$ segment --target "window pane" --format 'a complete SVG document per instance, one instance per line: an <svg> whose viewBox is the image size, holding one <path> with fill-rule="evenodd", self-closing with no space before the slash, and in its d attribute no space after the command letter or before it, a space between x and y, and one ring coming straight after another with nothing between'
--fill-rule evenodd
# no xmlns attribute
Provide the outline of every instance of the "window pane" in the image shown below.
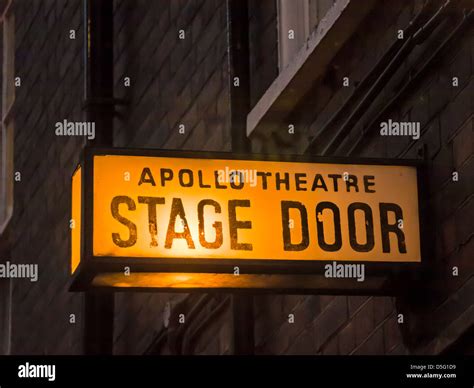
<svg viewBox="0 0 474 388"><path fill-rule="evenodd" d="M318 0L309 0L309 15L310 31L311 31L315 29L319 21L318 16Z"/></svg>
<svg viewBox="0 0 474 388"><path fill-rule="evenodd" d="M307 25L307 0L279 0L279 38L280 60L279 65L280 71L288 65L299 50L303 45L306 40L308 31Z"/></svg>
<svg viewBox="0 0 474 388"><path fill-rule="evenodd" d="M309 27L310 33L316 28L318 24L326 15L330 9L334 4L336 0L309 0Z"/></svg>

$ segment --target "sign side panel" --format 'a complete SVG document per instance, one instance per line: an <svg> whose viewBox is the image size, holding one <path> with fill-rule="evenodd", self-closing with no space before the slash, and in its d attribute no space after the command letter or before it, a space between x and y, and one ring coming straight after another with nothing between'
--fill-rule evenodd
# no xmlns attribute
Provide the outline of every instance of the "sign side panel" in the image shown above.
<svg viewBox="0 0 474 388"><path fill-rule="evenodd" d="M71 274L73 274L79 265L81 258L81 231L82 187L82 170L80 166L75 172L72 178L72 214L70 227L71 229Z"/></svg>

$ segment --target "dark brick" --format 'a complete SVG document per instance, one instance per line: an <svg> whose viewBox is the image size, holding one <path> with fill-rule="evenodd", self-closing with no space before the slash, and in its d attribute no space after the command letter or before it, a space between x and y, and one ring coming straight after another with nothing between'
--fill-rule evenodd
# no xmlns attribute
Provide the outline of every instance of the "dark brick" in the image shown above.
<svg viewBox="0 0 474 388"><path fill-rule="evenodd" d="M384 336L385 342L385 348L387 353L394 351L397 346L403 345L403 341L400 330L400 326L397 321L397 315L392 315L384 322L383 327Z"/></svg>
<svg viewBox="0 0 474 388"><path fill-rule="evenodd" d="M250 55L249 60L250 64L251 90L251 107L255 104L278 74L277 30L276 3L270 0L254 2L249 2L249 12L250 16L249 23L249 35Z"/></svg>
<svg viewBox="0 0 474 388"><path fill-rule="evenodd" d="M474 158L470 158L461 167L458 172L458 181L452 181L454 170L451 173L446 184L437 192L435 197L437 208L436 210L441 222L443 222L454 213L465 200L468 197L473 193L474 187L473 178Z"/></svg>
<svg viewBox="0 0 474 388"><path fill-rule="evenodd" d="M375 327L374 310L374 298L369 298L367 301L355 315L352 322L353 322L354 326L356 345L360 345L369 335L373 331Z"/></svg>
<svg viewBox="0 0 474 388"><path fill-rule="evenodd" d="M410 121L415 122L419 122L422 129L424 128L428 121L429 115L429 97L425 94L420 94L411 105L410 114Z"/></svg>
<svg viewBox="0 0 474 388"><path fill-rule="evenodd" d="M290 344L290 338L287 334L286 326L281 326L277 332L273 332L265 341L264 343L257 347L256 351L257 350L256 354L270 354L277 355L282 354L289 348Z"/></svg>
<svg viewBox="0 0 474 388"><path fill-rule="evenodd" d="M315 354L315 336L314 332L310 330L306 330L301 333L293 342L284 354L293 355L310 355Z"/></svg>
<svg viewBox="0 0 474 388"><path fill-rule="evenodd" d="M338 335L339 339L339 349L341 355L349 355L356 346L355 333L354 325L352 321L351 321L342 329Z"/></svg>
<svg viewBox="0 0 474 388"><path fill-rule="evenodd" d="M198 110L202 111L209 106L209 104L213 103L222 87L222 81L220 76L220 72L215 72L208 81L203 88L198 98Z"/></svg>
<svg viewBox="0 0 474 388"><path fill-rule="evenodd" d="M255 319L255 335L256 345L259 345L285 321L285 315L282 309L282 301L280 296L256 296L254 298L256 318ZM286 323L287 321L287 314L286 316Z"/></svg>
<svg viewBox="0 0 474 388"><path fill-rule="evenodd" d="M462 246L466 244L473 234L474 229L473 227L471 214L472 216L474 209L474 186L472 193L470 197L458 210L455 214L456 228L457 233L456 238L456 248L458 249Z"/></svg>
<svg viewBox="0 0 474 388"><path fill-rule="evenodd" d="M452 180L453 166L453 149L452 144L448 144L442 146L439 151L436 155L433 161L430 171L430 193L435 191L439 191L444 186Z"/></svg>
<svg viewBox="0 0 474 388"><path fill-rule="evenodd" d="M332 335L347 321L347 298L344 296L337 296L321 313L315 320L314 328L316 335L316 349L319 350L324 345L331 335Z"/></svg>
<svg viewBox="0 0 474 388"><path fill-rule="evenodd" d="M453 88L452 95L455 98L459 92L465 88L469 82L472 73L471 70L471 59L469 53L469 46L464 46L458 53L453 60L450 66L449 70L447 74L449 79L451 88ZM457 77L458 79L459 86L456 87L452 86L452 81L453 77Z"/></svg>
<svg viewBox="0 0 474 388"><path fill-rule="evenodd" d="M427 318L430 322L430 330L434 333L446 327L458 317L472 305L472 296L474 293L474 277L472 277L446 300L433 312Z"/></svg>
<svg viewBox="0 0 474 388"><path fill-rule="evenodd" d="M327 355L337 355L341 354L339 352L338 337L333 337L330 341L329 340L323 348L322 353L322 354Z"/></svg>
<svg viewBox="0 0 474 388"><path fill-rule="evenodd" d="M322 295L318 297L320 301L321 310L323 310L334 300L335 296L331 295Z"/></svg>
<svg viewBox="0 0 474 388"><path fill-rule="evenodd" d="M369 338L356 349L355 354L360 355L383 355L385 351L384 350L384 335L382 327L378 328Z"/></svg>
<svg viewBox="0 0 474 388"><path fill-rule="evenodd" d="M374 315L374 322L376 326L382 321L390 314L394 311L394 305L392 297L373 297Z"/></svg>
<svg viewBox="0 0 474 388"><path fill-rule="evenodd" d="M319 314L319 300L315 297L289 296L285 296L283 304L286 330L286 334L291 342L304 332L311 331L311 335L314 336L314 332L312 323ZM293 314L294 319L293 323L289 323L289 314ZM313 341L311 345L312 352L314 352L315 342Z"/></svg>
<svg viewBox="0 0 474 388"><path fill-rule="evenodd" d="M223 12L219 9L214 15L210 23L206 27L203 34L201 35L197 44L197 63L199 64L204 58L212 44L216 38L216 37L220 36L222 26L221 21L219 17L219 12Z"/></svg>
<svg viewBox="0 0 474 388"><path fill-rule="evenodd" d="M454 166L458 170L466 160L470 157L474 155L474 118L467 121L456 136L453 141Z"/></svg>
<svg viewBox="0 0 474 388"><path fill-rule="evenodd" d="M441 129L443 137L442 138L443 142L452 140L465 122L472 114L474 110L474 77L471 77L469 84L465 87L445 109L441 117Z"/></svg>
<svg viewBox="0 0 474 388"><path fill-rule="evenodd" d="M409 355L409 352L407 348L402 344L395 346L395 348L387 354L392 355Z"/></svg>
<svg viewBox="0 0 474 388"><path fill-rule="evenodd" d="M365 296L350 296L348 297L349 315L351 316L366 302L368 298Z"/></svg>
<svg viewBox="0 0 474 388"><path fill-rule="evenodd" d="M426 130L422 134L421 138L424 145L425 145L426 157L431 160L437 155L441 148L441 137L439 124L439 120L436 119L431 121Z"/></svg>
<svg viewBox="0 0 474 388"><path fill-rule="evenodd" d="M456 224L454 216L447 219L442 225L443 247L443 255L444 257L448 256L451 252L453 252L456 247L456 239L457 241L456 232Z"/></svg>

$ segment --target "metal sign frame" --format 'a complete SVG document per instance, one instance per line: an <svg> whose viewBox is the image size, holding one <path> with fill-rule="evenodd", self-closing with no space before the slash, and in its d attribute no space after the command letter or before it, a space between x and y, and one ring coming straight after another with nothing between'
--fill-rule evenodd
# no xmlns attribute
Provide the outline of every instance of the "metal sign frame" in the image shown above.
<svg viewBox="0 0 474 388"><path fill-rule="evenodd" d="M397 288L394 284L400 280L400 275L404 273L415 273L425 264L424 259L427 250L423 203L426 172L422 161L410 159L350 158L298 155L237 154L228 152L212 152L148 149L110 148L99 148L85 147L79 166L82 170L81 179L81 223L80 262L73 274L70 291L83 291L90 288L93 278L100 273L123 273L124 267L130 267L132 273L190 273L233 274L234 268L239 267L240 275L277 275L290 278L294 276L314 276L315 282L314 288L300 289L290 282L288 286L267 289L260 287L247 287L241 291L310 294L318 293L339 294L374 294L391 295L395 293ZM345 264L365 264L366 281L359 283L349 279L324 279L324 266L333 261L281 260L261 260L234 258L228 259L151 258L94 256L92 244L93 238L93 157L101 155L145 156L158 157L213 159L315 163L328 164L406 166L415 167L417 172L418 201L419 217L421 263L396 262L344 261ZM197 289L177 288L154 289L164 292L189 292ZM128 287L124 290L150 291L155 288ZM230 289L220 288L216 291L238 291L235 287ZM197 291L212 292L215 288L205 289L201 288ZM378 279L374 282L368 282L369 278ZM107 289L122 290L111 287L102 287Z"/></svg>

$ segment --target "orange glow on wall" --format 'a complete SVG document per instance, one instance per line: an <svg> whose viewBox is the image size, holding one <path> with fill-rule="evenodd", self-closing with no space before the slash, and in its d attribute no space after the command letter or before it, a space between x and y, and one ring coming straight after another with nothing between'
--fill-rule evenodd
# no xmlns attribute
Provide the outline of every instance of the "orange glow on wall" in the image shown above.
<svg viewBox="0 0 474 388"><path fill-rule="evenodd" d="M237 276L232 274L210 273L133 273L129 276L125 276L121 273L101 273L94 277L92 284L95 287L113 288L126 290L130 288L143 289L161 289L189 291L203 289L211 290L226 289L232 290L245 289L282 289L289 288L293 290L302 290L313 289L316 287L327 289L331 289L331 281L323 276L307 275L278 275L248 274ZM374 288L383 287L383 278L374 278L369 280Z"/></svg>

